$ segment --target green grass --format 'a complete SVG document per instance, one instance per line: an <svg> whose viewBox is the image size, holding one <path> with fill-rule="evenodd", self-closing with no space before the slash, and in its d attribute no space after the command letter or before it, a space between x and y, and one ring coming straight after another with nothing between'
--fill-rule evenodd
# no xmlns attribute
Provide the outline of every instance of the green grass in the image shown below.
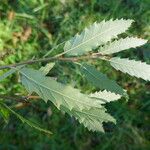
<svg viewBox="0 0 150 150"><path fill-rule="evenodd" d="M25 125L24 125L13 116L9 117L9 122L7 125L0 117L0 149L10 149L14 150L23 149L32 149L39 150L44 149L59 150L82 150L86 149L91 150L119 150L146 150L150 149L150 125L149 113L150 111L150 100L149 84L142 80L124 75L119 72L115 71L102 62L97 61L93 63L101 71L108 74L109 77L115 80L127 90L130 97L129 101L127 102L123 99L112 103L107 106L109 111L117 120L117 125L111 124L105 124L106 133L94 133L90 132L73 119L57 110L51 103L45 104L44 101L32 102L41 110L36 110L30 106L18 111L17 112L38 123L53 132L53 135L49 136L39 132ZM67 40L75 34L83 29L95 21L107 20L111 18L130 18L135 20L135 21L132 27L127 33L129 35L136 35L143 38L150 39L150 0L79 0L32 0L28 1L20 0L5 0L0 3L0 55L1 53L0 65L23 61L34 57L39 58L44 56L52 48L58 44ZM49 75L57 77L60 82L73 84L84 92L90 92L96 90L82 78L79 71L75 70L75 66L70 63L57 62L55 67ZM18 82L18 75L16 75L4 80L0 85L0 93L12 95L18 93L25 95L27 94L23 87ZM120 54L120 56L144 60L150 63L150 57L149 44L144 45L146 46L132 50ZM49 56L51 56L63 50L62 49L61 45L60 48L50 51ZM32 31L27 40L23 40L25 33L31 29ZM8 17L12 11L15 12L15 17L11 19ZM52 110L52 116L48 115L47 110ZM38 68L42 64L32 65L32 67Z"/></svg>

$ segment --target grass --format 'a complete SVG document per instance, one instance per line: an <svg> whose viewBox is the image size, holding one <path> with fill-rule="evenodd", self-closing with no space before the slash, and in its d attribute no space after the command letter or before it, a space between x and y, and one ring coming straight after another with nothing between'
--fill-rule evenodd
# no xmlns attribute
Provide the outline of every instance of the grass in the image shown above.
<svg viewBox="0 0 150 150"><path fill-rule="evenodd" d="M136 35L143 38L150 39L150 17L149 19L150 12L149 8L150 4L149 0L99 0L81 0L80 2L76 0L34 0L28 1L6 0L0 3L0 65L23 61L34 57L39 58L49 52L49 56L52 56L62 50L61 46L57 49L50 50L58 44L67 40L75 34L81 31L84 27L89 25L95 21L107 20L111 18L130 18L135 20L132 28L126 33L129 35ZM108 74L109 77L118 81L118 83L128 90L130 97L129 101L122 100L112 103L107 106L112 115L117 119L117 125L110 124L105 124L106 133L94 133L90 132L72 118L58 111L51 103L46 104L42 101L32 103L37 106L40 110L36 110L31 107L27 107L21 110L17 110L17 112L39 123L54 133L49 138L49 136L39 132L19 122L15 117L11 116L8 123L6 125L0 117L0 124L1 128L0 149L10 149L14 150L21 149L34 149L39 150L43 149L62 150L82 150L86 149L93 150L108 150L112 149L133 150L145 150L150 148L150 139L149 126L150 122L149 115L150 108L149 101L150 95L149 88L149 84L142 80L122 74L106 67L103 62L96 62L94 63L98 70ZM78 70L74 70L75 66L69 63L63 63L57 62L55 67L49 75L58 77L58 80L64 83L69 83L81 89L85 92L96 90L82 78ZM18 76L16 75L4 80L0 85L0 93L5 94L14 94L19 93L23 95L27 94L23 87L18 82ZM119 56L134 58L144 60L149 63L150 54L149 50L150 46L148 44L135 50L125 52ZM37 68L43 64L38 64L31 66ZM51 115L47 112L52 112L52 115Z"/></svg>

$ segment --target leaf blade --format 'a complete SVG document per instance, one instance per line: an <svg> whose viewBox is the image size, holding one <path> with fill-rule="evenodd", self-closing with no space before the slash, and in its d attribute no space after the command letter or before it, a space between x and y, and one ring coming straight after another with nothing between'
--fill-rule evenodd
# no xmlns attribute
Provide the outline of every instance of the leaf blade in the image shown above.
<svg viewBox="0 0 150 150"><path fill-rule="evenodd" d="M127 37L127 38L117 40L113 42L109 42L111 43L105 45L99 49L99 52L102 54L111 54L119 52L130 48L134 48L145 44L145 43L148 41L143 39L131 37Z"/></svg>
<svg viewBox="0 0 150 150"><path fill-rule="evenodd" d="M55 63L47 63L46 66L40 68L40 72L41 70L46 76L48 74L50 70L54 67Z"/></svg>
<svg viewBox="0 0 150 150"><path fill-rule="evenodd" d="M40 131L48 134L52 134L52 132L48 130L42 128L31 121L25 118L17 113L8 106L6 104L2 103L0 104L3 106L13 114L24 123L25 123L31 127L32 127Z"/></svg>
<svg viewBox="0 0 150 150"><path fill-rule="evenodd" d="M101 89L102 90L107 89L105 90L110 91L121 95L125 95L126 94L124 90L114 81L109 79L106 75L98 71L92 66L85 64L83 65L81 65L81 69L82 69L81 71L85 76L90 83L91 83L96 87Z"/></svg>
<svg viewBox="0 0 150 150"><path fill-rule="evenodd" d="M143 62L139 61L131 60L123 58L115 57L114 57L109 60L112 67L113 67L117 70L119 70L124 73L126 73L132 76L134 76L138 78L142 78L142 79L150 81L150 65L147 64Z"/></svg>
<svg viewBox="0 0 150 150"><path fill-rule="evenodd" d="M89 29L85 28L85 30L80 34L81 35L77 34L75 36L65 43L64 50L68 55L81 55L89 51L90 51L97 46L99 46L111 40L111 39L124 32L128 29L133 21L131 20L126 20L122 19L118 20L117 19L115 20L103 21L99 23L95 23L88 28Z"/></svg>
<svg viewBox="0 0 150 150"><path fill-rule="evenodd" d="M3 74L3 75L0 76L0 82L6 78L11 75L17 71L17 70L13 68L11 69ZM25 66L24 65L16 67L18 69L22 68L23 67Z"/></svg>
<svg viewBox="0 0 150 150"><path fill-rule="evenodd" d="M113 93L109 91L103 90L105 91L101 91L93 93L89 95L91 98L95 98L95 99L99 100L100 104L103 104L118 100L119 99L121 98L121 95Z"/></svg>
<svg viewBox="0 0 150 150"><path fill-rule="evenodd" d="M89 109L92 104L92 102L90 102L90 99L76 89L75 89L70 86L66 86L62 84L61 84L49 77L45 77L44 74L37 70L36 70L24 68L20 70L21 74L23 75L21 80L22 80L23 85L29 89L26 89L30 92L35 92L39 94L45 101L46 102L50 99L56 106L59 110L60 105L67 105L71 111L73 105L75 108L79 108L82 109L83 106L82 105L86 106ZM82 99L84 99L84 101L79 101L80 97ZM57 98L60 99L58 104L58 100L55 99ZM97 104L94 104L96 108L97 106L98 108ZM76 96L74 96L71 94L76 94ZM55 96L56 98L54 98ZM81 108L80 106L81 104ZM50 86L51 85L53 86ZM31 88L28 88L29 87Z"/></svg>
<svg viewBox="0 0 150 150"><path fill-rule="evenodd" d="M56 107L61 110L66 112L70 115L75 117L81 123L90 130L95 131L103 131L102 122L107 121L105 122L111 121L115 123L115 119L111 116L105 112L107 110L102 106L97 101L92 99L87 95L80 93L79 90L72 88L73 87L63 85L54 80L49 77L45 77L45 75L41 72L40 71L31 69L24 68L20 70L20 73L26 77L21 77L21 79L22 83L29 92L35 92L42 98L47 102L47 100L51 100ZM44 84L44 86L48 86L48 92L46 88L43 89L43 86L40 84Z"/></svg>

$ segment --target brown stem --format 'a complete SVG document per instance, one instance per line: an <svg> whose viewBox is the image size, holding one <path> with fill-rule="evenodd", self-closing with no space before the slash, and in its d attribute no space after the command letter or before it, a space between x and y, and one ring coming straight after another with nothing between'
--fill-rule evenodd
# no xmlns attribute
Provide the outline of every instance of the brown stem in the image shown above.
<svg viewBox="0 0 150 150"><path fill-rule="evenodd" d="M40 98L41 97L32 95L26 96L20 96L16 95L10 96L3 94L1 94L0 97L0 99L5 99L14 100L20 102L28 102L29 99L35 99L33 100L40 99Z"/></svg>
<svg viewBox="0 0 150 150"><path fill-rule="evenodd" d="M65 57L67 58L63 57L53 57L47 58L35 59L22 62L14 64L7 65L1 66L0 65L0 70L7 69L13 67L15 67L27 64L29 65L30 64L41 62L46 62L59 60L60 61L70 61L75 62L87 59L96 59L100 57L101 56L103 56L99 53L93 53L95 54L88 55L77 57Z"/></svg>
<svg viewBox="0 0 150 150"><path fill-rule="evenodd" d="M0 95L0 99L3 99L14 100L18 102L23 102L24 101L25 103L26 99L26 98L22 96L10 96L3 94L4 95Z"/></svg>
<svg viewBox="0 0 150 150"><path fill-rule="evenodd" d="M10 96L4 94L0 95L0 99L3 99L14 100L18 102L16 105L13 106L17 109L21 109L25 107L30 106L34 107L36 110L41 111L39 108L33 105L32 104L30 100L29 102L29 98L31 100L36 100L40 99L40 97L35 95L23 96L18 96L16 95Z"/></svg>

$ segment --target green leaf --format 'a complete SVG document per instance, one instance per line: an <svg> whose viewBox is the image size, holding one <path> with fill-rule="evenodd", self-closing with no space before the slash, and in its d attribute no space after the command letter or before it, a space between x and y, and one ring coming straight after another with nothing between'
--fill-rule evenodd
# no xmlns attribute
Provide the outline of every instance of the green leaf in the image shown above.
<svg viewBox="0 0 150 150"><path fill-rule="evenodd" d="M68 113L69 115L73 116L77 119L78 119L80 123L83 123L85 127L86 127L90 130L97 131L103 131L102 128L102 121L107 121L105 122L111 121L115 122L115 119L105 112L107 110L101 105L100 105L98 101L92 99L87 95L80 93L80 91L70 86L68 86L61 84L49 77L45 77L45 75L41 72L40 71L26 68L24 68L20 70L21 75L22 75L21 79L22 83L25 87L30 93L35 92L46 102L49 100L52 101L57 108Z"/></svg>
<svg viewBox="0 0 150 150"><path fill-rule="evenodd" d="M112 116L107 113L106 114L106 110L103 106L101 109L95 108L92 107L92 105L90 109L83 109L82 111L77 109L74 109L71 111L65 107L63 107L60 109L66 112L72 116L76 117L74 118L76 119L87 128L89 129L87 130L95 131L99 131L104 132L103 125L102 123L105 122L111 122L116 123L116 121ZM95 99L90 99L93 100Z"/></svg>
<svg viewBox="0 0 150 150"><path fill-rule="evenodd" d="M91 83L96 87L102 89L100 90L107 89L105 90L110 91L121 95L125 95L126 94L124 90L114 81L110 80L106 75L98 71L92 66L85 64L83 65L81 65L82 72L90 83Z"/></svg>
<svg viewBox="0 0 150 150"><path fill-rule="evenodd" d="M9 112L6 108L1 105L1 101L0 103L0 114L3 118L6 123L8 123L9 117Z"/></svg>
<svg viewBox="0 0 150 150"><path fill-rule="evenodd" d="M5 73L4 74L0 76L0 82L15 72L17 71L13 69L11 69Z"/></svg>
<svg viewBox="0 0 150 150"><path fill-rule="evenodd" d="M128 73L129 75L144 79L145 80L146 80L150 81L150 65L147 64L143 62L139 61L131 60L124 58L120 59L122 58L115 57L109 60L111 65L112 66L117 70L119 70L125 73Z"/></svg>
<svg viewBox="0 0 150 150"><path fill-rule="evenodd" d="M44 129L40 127L38 127L40 126L27 119L17 113L8 106L6 104L2 103L1 104L1 105L11 112L13 114L24 123L25 123L31 127L32 127L40 131L48 134L53 134L48 130Z"/></svg>
<svg viewBox="0 0 150 150"><path fill-rule="evenodd" d="M81 55L85 53L90 51L98 46L99 46L111 40L111 39L124 32L128 29L133 21L132 20L128 20L120 19L121 20L116 19L116 20L103 21L99 23L96 23L96 22L88 28L84 28L86 29L79 35L80 34L75 35L75 36L65 43L64 50L68 55Z"/></svg>
<svg viewBox="0 0 150 150"><path fill-rule="evenodd" d="M148 41L143 39L131 37L128 37L124 39L120 39L113 42L111 42L108 44L107 44L102 47L101 46L99 52L102 54L111 54L119 52L130 48L134 48L145 44L145 43Z"/></svg>
<svg viewBox="0 0 150 150"><path fill-rule="evenodd" d="M97 99L100 103L100 104L104 104L112 101L115 101L121 98L121 95L117 94L104 90L105 91L101 91L93 93L89 95L91 98Z"/></svg>
<svg viewBox="0 0 150 150"><path fill-rule="evenodd" d="M102 106L97 106L97 103L95 103L87 96L81 93L80 92L78 89L75 89L70 86L66 86L60 83L49 77L45 77L45 75L41 72L40 71L26 68L24 68L20 70L20 72L22 75L21 79L22 83L30 93L35 92L46 102L49 100L51 100L59 110L61 104L62 105L66 106L71 110L74 108L82 109L86 107L87 109L91 107L91 105L95 106L96 107L100 107Z"/></svg>
<svg viewBox="0 0 150 150"><path fill-rule="evenodd" d="M0 82L9 76L17 71L17 70L13 68L11 69L2 75L0 77ZM24 65L16 67L18 69L22 68Z"/></svg>
<svg viewBox="0 0 150 150"><path fill-rule="evenodd" d="M54 67L55 63L50 63L46 64L46 66L40 68L40 72L41 71L45 74L43 75L47 75L52 68Z"/></svg>

